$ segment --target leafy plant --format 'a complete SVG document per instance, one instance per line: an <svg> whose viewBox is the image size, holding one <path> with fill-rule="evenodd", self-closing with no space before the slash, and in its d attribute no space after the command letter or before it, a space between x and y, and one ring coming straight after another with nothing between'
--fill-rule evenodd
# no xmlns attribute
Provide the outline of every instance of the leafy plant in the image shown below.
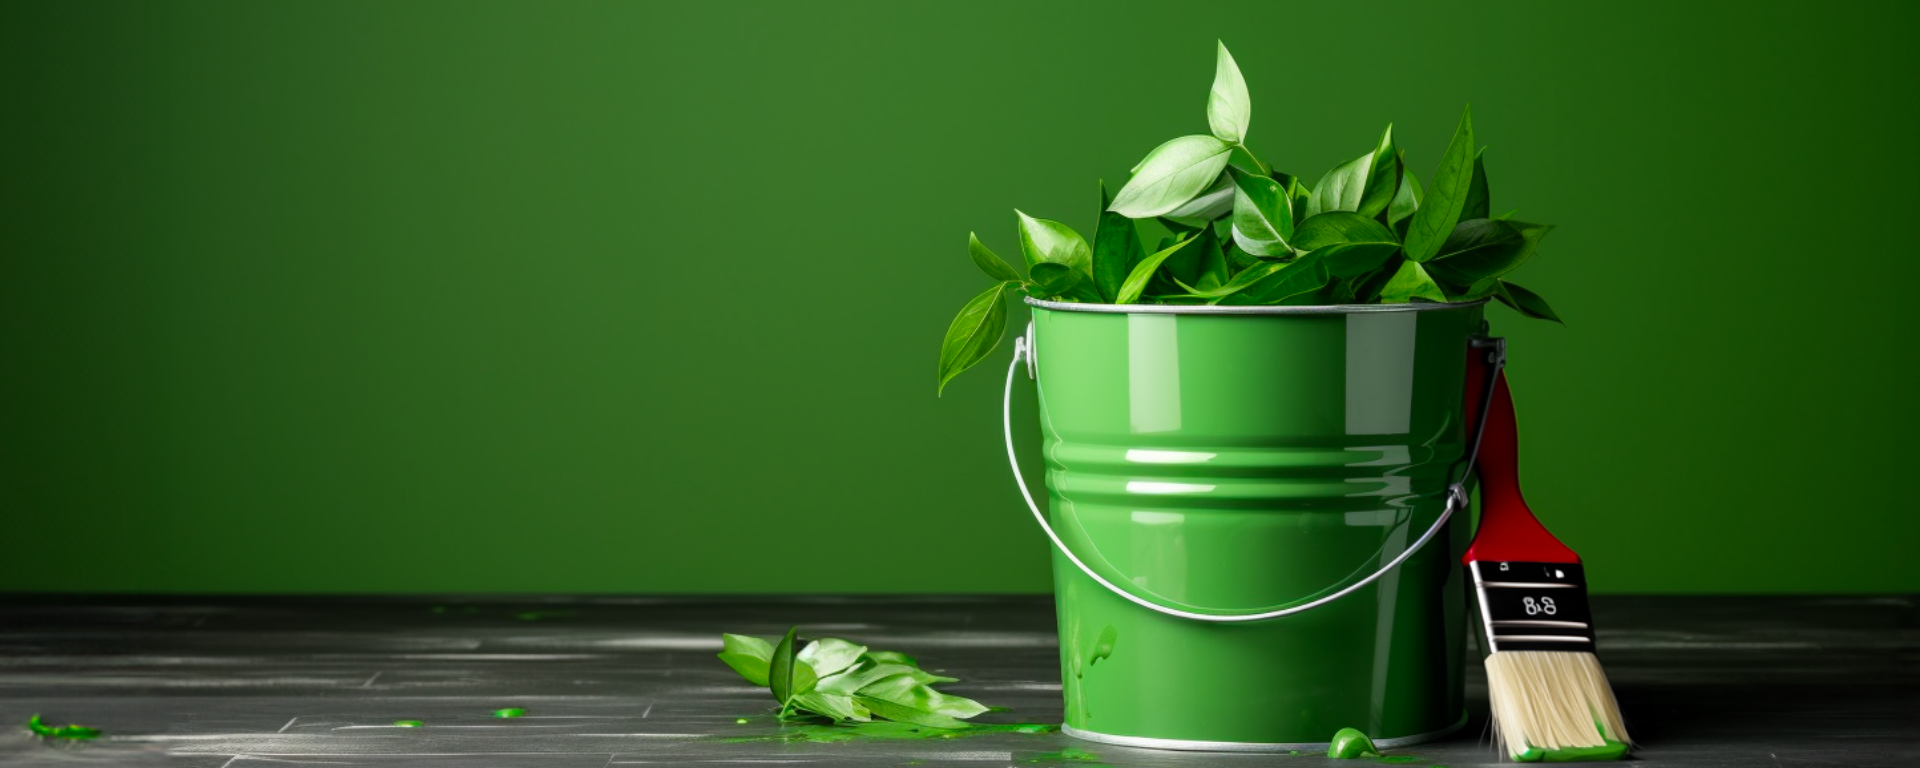
<svg viewBox="0 0 1920 768"><path fill-rule="evenodd" d="M938 692L931 686L958 680L922 671L914 658L897 652L877 651L839 638L820 638L796 651L796 627L776 643L750 636L723 634L723 651L717 656L750 682L768 687L781 706L781 719L826 718L837 724L884 719L937 728L960 728L968 725L962 721L987 711L986 707L972 700Z"/></svg>
<svg viewBox="0 0 1920 768"><path fill-rule="evenodd" d="M1435 173L1424 188L1409 167L1389 125L1370 151L1334 168L1309 187L1297 176L1271 170L1247 146L1252 103L1237 63L1221 43L1206 111L1210 133L1177 137L1151 150L1132 170L1130 180L1111 198L1101 185L1101 209L1092 243L1066 225L1016 212L1026 278L970 233L969 256L996 283L967 303L946 331L941 350L939 388L992 352L1006 332L1006 298L1016 294L1055 301L1124 304L1311 305L1498 300L1527 317L1561 321L1542 297L1505 279L1533 255L1552 227L1493 214L1483 152L1475 143L1470 108L1464 113ZM1148 255L1141 226L1158 235L1159 248Z"/></svg>

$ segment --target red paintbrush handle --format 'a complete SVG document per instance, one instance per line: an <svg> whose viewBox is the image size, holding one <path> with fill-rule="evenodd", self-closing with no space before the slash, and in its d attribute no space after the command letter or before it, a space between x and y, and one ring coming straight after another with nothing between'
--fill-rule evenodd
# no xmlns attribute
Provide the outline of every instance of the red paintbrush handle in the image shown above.
<svg viewBox="0 0 1920 768"><path fill-rule="evenodd" d="M1475 466L1480 481L1481 519L1477 534L1462 561L1504 561L1566 563L1581 562L1576 554L1548 532L1526 505L1521 493L1518 477L1518 439L1514 407L1506 376L1502 371L1496 381ZM1480 374L1468 378L1484 380L1483 368ZM1469 393L1484 391L1476 388Z"/></svg>

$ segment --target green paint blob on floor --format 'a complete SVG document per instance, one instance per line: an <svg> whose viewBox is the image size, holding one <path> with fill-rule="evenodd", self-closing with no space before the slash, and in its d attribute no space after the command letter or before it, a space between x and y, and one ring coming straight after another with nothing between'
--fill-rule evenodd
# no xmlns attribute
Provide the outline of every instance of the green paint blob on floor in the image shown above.
<svg viewBox="0 0 1920 768"><path fill-rule="evenodd" d="M101 730L94 728L73 724L62 726L50 726L43 724L40 714L36 714L31 716L27 724L28 729L37 736L45 738L56 738L76 740L92 739L101 735Z"/></svg>
<svg viewBox="0 0 1920 768"><path fill-rule="evenodd" d="M1355 759L1367 757L1381 757L1380 753L1366 734L1354 728L1344 728L1335 733L1326 755L1331 758L1342 759Z"/></svg>
<svg viewBox="0 0 1920 768"><path fill-rule="evenodd" d="M783 724L778 732L764 735L721 739L721 743L840 743L864 740L929 740L966 738L996 733L1044 734L1057 732L1060 726L1043 724L979 724L957 729L942 729L889 721L877 721L843 725ZM746 723L745 718L735 722Z"/></svg>
<svg viewBox="0 0 1920 768"><path fill-rule="evenodd" d="M521 708L504 708L493 712L494 718L518 718L525 715L525 710Z"/></svg>
<svg viewBox="0 0 1920 768"><path fill-rule="evenodd" d="M408 728L415 728L422 727L423 725L422 721L416 720L398 720L393 722L393 726Z"/></svg>
<svg viewBox="0 0 1920 768"><path fill-rule="evenodd" d="M1621 760L1629 749L1628 744L1606 739L1604 744L1596 747L1567 747L1551 750L1544 750L1530 746L1515 757L1515 762L1548 762L1552 763Z"/></svg>
<svg viewBox="0 0 1920 768"><path fill-rule="evenodd" d="M1046 764L1077 763L1082 764L1083 768L1097 768L1093 764L1101 759L1097 754L1080 749L1071 747L1060 751L1040 754L1021 760L1021 762L1031 764Z"/></svg>

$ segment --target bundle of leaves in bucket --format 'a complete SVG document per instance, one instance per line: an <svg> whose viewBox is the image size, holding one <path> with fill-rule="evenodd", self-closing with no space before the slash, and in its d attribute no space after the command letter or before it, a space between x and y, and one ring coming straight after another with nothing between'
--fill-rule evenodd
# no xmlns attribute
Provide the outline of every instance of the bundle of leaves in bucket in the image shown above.
<svg viewBox="0 0 1920 768"><path fill-rule="evenodd" d="M1467 110L1429 183L1422 185L1395 143L1390 124L1372 150L1329 171L1310 187L1301 177L1270 169L1245 143L1252 109L1246 84L1231 54L1222 43L1206 111L1211 133L1173 138L1146 154L1120 191L1109 198L1102 184L1100 216L1091 242L1065 224L1017 213L1019 246L1028 273L1025 277L970 233L969 256L996 284L969 301L950 325L941 348L940 387L991 353L1005 333L1007 298L1016 293L1053 301L1122 304L1318 305L1497 300L1528 317L1560 321L1543 298L1505 278L1534 255L1553 226L1517 220L1513 211L1493 214L1488 179Z"/></svg>

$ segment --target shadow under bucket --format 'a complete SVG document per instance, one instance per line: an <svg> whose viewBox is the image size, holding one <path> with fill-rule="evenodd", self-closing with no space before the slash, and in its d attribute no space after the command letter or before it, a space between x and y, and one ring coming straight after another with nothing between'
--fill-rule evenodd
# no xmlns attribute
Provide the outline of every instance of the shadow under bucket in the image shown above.
<svg viewBox="0 0 1920 768"><path fill-rule="evenodd" d="M1008 399L1022 361L1036 381L1051 517L1032 509L1052 540L1067 734L1094 741L1171 749L1253 751L1324 749L1338 728L1360 728L1385 747L1437 738L1464 724L1463 663L1467 610L1460 557L1472 534L1458 480L1474 431L1462 423L1468 349L1482 329L1482 303L1283 307L1116 306L1029 301L1034 318L1009 370ZM1015 447L1006 413L1010 459Z"/></svg>

